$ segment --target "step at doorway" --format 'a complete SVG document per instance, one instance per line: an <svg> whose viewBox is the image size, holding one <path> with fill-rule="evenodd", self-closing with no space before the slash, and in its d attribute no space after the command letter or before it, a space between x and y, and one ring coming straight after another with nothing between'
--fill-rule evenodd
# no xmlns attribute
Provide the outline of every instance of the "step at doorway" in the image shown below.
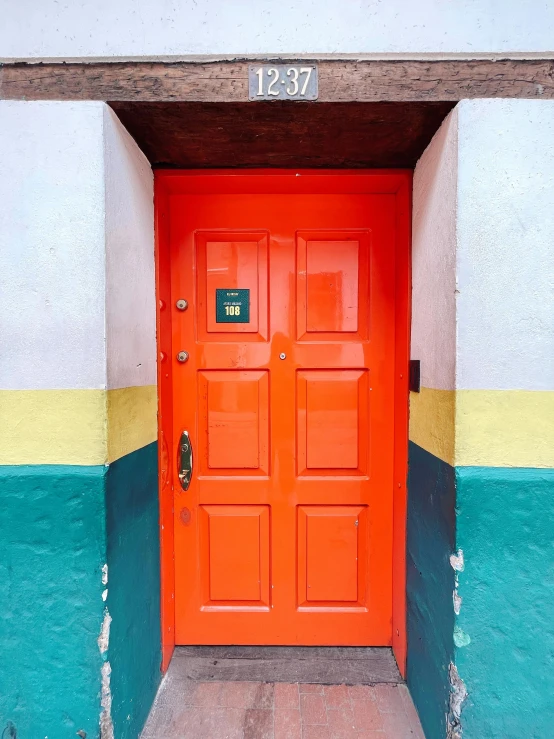
<svg viewBox="0 0 554 739"><path fill-rule="evenodd" d="M276 739L341 739L346 736L355 739L425 739L415 709L390 649L365 647L303 647L185 646L176 650L140 739Z"/></svg>

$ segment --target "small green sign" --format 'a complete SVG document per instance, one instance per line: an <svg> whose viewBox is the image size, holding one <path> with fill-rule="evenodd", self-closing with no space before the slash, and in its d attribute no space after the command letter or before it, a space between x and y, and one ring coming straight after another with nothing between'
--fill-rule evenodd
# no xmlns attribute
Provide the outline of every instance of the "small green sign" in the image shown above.
<svg viewBox="0 0 554 739"><path fill-rule="evenodd" d="M250 319L249 315L250 309L250 289L216 289L216 323L249 323Z"/></svg>

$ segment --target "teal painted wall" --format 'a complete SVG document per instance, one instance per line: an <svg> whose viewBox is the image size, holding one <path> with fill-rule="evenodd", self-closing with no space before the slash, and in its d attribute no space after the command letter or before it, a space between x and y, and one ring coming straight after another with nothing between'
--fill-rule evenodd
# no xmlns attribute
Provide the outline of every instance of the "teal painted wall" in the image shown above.
<svg viewBox="0 0 554 739"><path fill-rule="evenodd" d="M153 443L115 462L109 468L98 466L0 466L0 496L2 512L0 519L0 598L3 606L0 622L0 737L10 739L15 729L17 739L74 739L78 730L86 731L87 739L99 738L101 675L102 657L97 643L106 605L112 618L107 658L111 666L112 715L115 739L137 739L160 682L160 589L157 473L157 444ZM102 567L108 562L108 600L103 601Z"/></svg>
<svg viewBox="0 0 554 739"><path fill-rule="evenodd" d="M455 627L452 595L454 588L454 573L449 560L455 544L455 475L452 467L410 441L409 449L407 540L407 682L427 739L445 739L450 689L448 667L454 656L453 632Z"/></svg>
<svg viewBox="0 0 554 739"><path fill-rule="evenodd" d="M457 546L463 549L465 566L459 577L459 592L463 600L457 623L471 640L468 646L456 649L456 663L469 695L462 712L463 739L546 739L554 735L554 469L532 469L461 467L456 469L457 501Z"/></svg>
<svg viewBox="0 0 554 739"><path fill-rule="evenodd" d="M153 443L124 457L110 465L107 477L106 498L107 557L109 577L107 605L112 618L108 656L111 666L112 716L116 739L135 739L143 727L161 678L160 621L160 580L157 457L157 443Z"/></svg>
<svg viewBox="0 0 554 739"><path fill-rule="evenodd" d="M0 626L0 736L9 737L8 721L15 727L18 739L75 739L77 730L85 730L89 739L97 737L100 709L100 677L101 659L97 642L103 612L101 568L106 559L104 522L105 467L44 466L0 466L0 600L2 607Z"/></svg>

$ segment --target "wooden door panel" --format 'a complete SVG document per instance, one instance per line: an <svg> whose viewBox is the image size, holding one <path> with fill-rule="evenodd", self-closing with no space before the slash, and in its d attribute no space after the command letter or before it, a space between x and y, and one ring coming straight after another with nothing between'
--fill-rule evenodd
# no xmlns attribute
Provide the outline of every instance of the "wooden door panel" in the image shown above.
<svg viewBox="0 0 554 739"><path fill-rule="evenodd" d="M341 341L367 338L368 330L369 282L368 267L370 242L369 233L365 231L358 232L346 230L338 232L297 232L297 339L311 341L332 340Z"/></svg>
<svg viewBox="0 0 554 739"><path fill-rule="evenodd" d="M195 234L196 247L198 314L198 335L204 341L221 341L221 335L234 336L242 341L267 339L268 279L268 255L267 232L220 231L210 232L200 231ZM249 290L250 302L248 323L222 323L216 321L216 302L215 297L217 289L230 290L237 288Z"/></svg>
<svg viewBox="0 0 554 739"><path fill-rule="evenodd" d="M359 370L339 369L328 370L319 369L297 372L297 458L299 475L363 475L367 474L369 441L368 436L370 405L368 395L368 371L364 369Z"/></svg>
<svg viewBox="0 0 554 739"><path fill-rule="evenodd" d="M201 536L203 544L202 568L201 577L205 587L202 606L217 610L233 608L269 607L269 512L267 506L230 505L210 505L201 507Z"/></svg>
<svg viewBox="0 0 554 739"><path fill-rule="evenodd" d="M198 376L199 464L200 475L269 474L269 387L267 371L237 370L201 371Z"/></svg>
<svg viewBox="0 0 554 739"><path fill-rule="evenodd" d="M365 609L367 541L366 512L363 506L301 506L298 510L298 528L299 536L298 559L299 606L305 608L318 608L319 612L339 608Z"/></svg>

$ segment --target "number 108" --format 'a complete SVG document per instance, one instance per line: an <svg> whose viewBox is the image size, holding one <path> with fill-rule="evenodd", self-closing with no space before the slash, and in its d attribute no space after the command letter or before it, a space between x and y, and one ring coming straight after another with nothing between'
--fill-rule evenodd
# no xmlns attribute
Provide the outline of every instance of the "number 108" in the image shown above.
<svg viewBox="0 0 554 739"><path fill-rule="evenodd" d="M225 311L226 315L237 316L241 315L240 314L240 306L238 305L234 306L232 305L230 306L225 306Z"/></svg>

